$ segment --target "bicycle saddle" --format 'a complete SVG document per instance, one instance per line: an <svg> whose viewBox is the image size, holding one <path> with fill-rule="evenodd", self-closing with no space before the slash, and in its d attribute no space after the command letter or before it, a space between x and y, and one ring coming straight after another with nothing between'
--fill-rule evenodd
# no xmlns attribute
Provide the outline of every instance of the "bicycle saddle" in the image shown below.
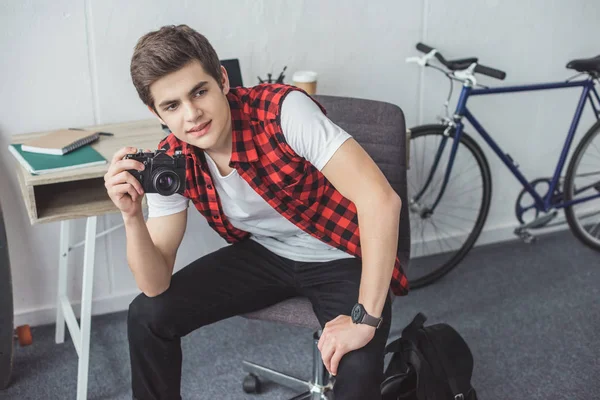
<svg viewBox="0 0 600 400"><path fill-rule="evenodd" d="M600 55L593 58L572 60L566 66L566 68L575 70L579 72L587 72L595 74L600 74Z"/></svg>

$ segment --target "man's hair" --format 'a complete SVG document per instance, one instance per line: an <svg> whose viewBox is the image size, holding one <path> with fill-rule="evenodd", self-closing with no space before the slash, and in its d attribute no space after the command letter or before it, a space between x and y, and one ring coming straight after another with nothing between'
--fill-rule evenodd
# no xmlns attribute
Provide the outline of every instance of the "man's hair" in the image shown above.
<svg viewBox="0 0 600 400"><path fill-rule="evenodd" d="M169 73L175 72L194 60L198 60L206 73L213 77L222 89L220 61L216 52L206 37L184 24L176 26L164 26L157 31L150 32L140 38L135 47L131 62L130 70L133 83L141 100L156 111L150 89L150 85Z"/></svg>

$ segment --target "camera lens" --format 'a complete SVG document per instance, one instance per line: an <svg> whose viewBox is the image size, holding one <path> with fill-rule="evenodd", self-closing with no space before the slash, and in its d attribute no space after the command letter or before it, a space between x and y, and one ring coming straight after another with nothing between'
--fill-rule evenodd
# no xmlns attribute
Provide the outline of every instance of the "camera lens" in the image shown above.
<svg viewBox="0 0 600 400"><path fill-rule="evenodd" d="M153 180L152 178L153 185L157 193L166 196L171 195L177 192L180 186L180 181L179 177L175 172L171 170L159 169L153 175Z"/></svg>

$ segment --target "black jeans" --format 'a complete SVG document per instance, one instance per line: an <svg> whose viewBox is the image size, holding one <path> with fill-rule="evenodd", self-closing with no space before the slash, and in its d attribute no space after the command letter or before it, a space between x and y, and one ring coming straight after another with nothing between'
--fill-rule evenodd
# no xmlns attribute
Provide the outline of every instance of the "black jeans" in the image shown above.
<svg viewBox="0 0 600 400"><path fill-rule="evenodd" d="M130 304L128 316L128 335L131 365L133 396L139 400L163 399L174 400L181 399L180 390L182 359L180 338L197 329L226 318L260 309L291 297L304 296L310 299L321 326L339 315L348 315L358 298L362 262L356 258L316 263L298 262L278 256L251 239L218 250L195 261L173 275L169 289L155 298L141 294ZM380 399L380 384L383 379L384 349L391 324L391 304L388 296L383 313L384 321L373 339L364 347L345 355L340 362L334 388L335 400L366 399L373 400Z"/></svg>

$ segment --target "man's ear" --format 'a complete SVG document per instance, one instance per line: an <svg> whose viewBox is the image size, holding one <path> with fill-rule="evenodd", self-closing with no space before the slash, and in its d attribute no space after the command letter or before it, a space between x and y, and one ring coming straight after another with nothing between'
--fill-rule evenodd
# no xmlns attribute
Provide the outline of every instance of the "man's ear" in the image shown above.
<svg viewBox="0 0 600 400"><path fill-rule="evenodd" d="M162 125L167 125L162 119L156 112L154 108L150 106L147 106L148 108L154 116L158 118Z"/></svg>
<svg viewBox="0 0 600 400"><path fill-rule="evenodd" d="M221 73L222 77L221 79L221 83L223 94L227 94L228 93L230 89L230 85L229 81L228 74L225 68L221 65Z"/></svg>

